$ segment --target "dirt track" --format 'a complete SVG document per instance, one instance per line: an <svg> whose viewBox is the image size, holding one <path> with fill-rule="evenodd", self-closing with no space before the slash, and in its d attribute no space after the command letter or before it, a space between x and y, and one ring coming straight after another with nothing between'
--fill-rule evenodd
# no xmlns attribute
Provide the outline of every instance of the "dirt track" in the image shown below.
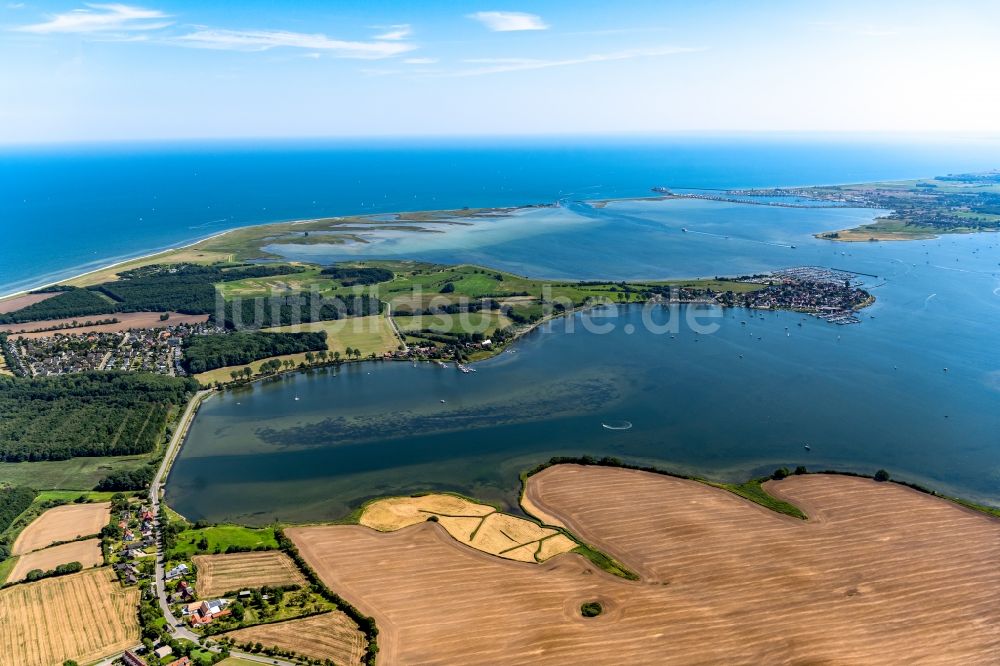
<svg viewBox="0 0 1000 666"><path fill-rule="evenodd" d="M992 664L1000 649L1000 521L900 486L847 477L814 475L790 478L771 488L774 493L801 506L812 518L807 522L779 515L720 490L669 477L609 468L557 466L531 478L528 489L532 503L642 575L642 582L628 582L603 573L575 554L559 555L541 566L506 561L460 546L440 526L428 522L384 535L360 526L301 527L286 530L326 583L379 621L382 664L465 664L530 663L650 664L681 663L773 664L878 663ZM606 613L588 620L578 614L580 603L601 600Z"/></svg>

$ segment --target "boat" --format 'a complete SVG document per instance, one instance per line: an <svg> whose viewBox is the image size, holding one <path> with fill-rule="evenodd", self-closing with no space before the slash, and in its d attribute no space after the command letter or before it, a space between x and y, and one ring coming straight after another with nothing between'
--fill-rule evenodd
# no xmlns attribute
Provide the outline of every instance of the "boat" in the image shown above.
<svg viewBox="0 0 1000 666"><path fill-rule="evenodd" d="M446 400L444 399L440 399L440 403L446 403Z"/></svg>
<svg viewBox="0 0 1000 666"><path fill-rule="evenodd" d="M804 443L804 448L806 451L810 451L811 450L811 446L807 443L805 445Z"/></svg>
<svg viewBox="0 0 1000 666"><path fill-rule="evenodd" d="M301 399L297 396L295 396L294 399L295 401L299 401Z"/></svg>

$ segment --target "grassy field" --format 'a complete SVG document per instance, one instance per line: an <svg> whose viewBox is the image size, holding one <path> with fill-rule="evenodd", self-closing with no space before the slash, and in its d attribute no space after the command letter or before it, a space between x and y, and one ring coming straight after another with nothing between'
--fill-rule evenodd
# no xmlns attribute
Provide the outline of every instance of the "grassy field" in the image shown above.
<svg viewBox="0 0 1000 666"><path fill-rule="evenodd" d="M259 278L249 278L217 284L217 290L228 300L235 298L248 298L278 296L316 290L322 293L326 293L341 285L340 283L321 274L322 267L306 265L304 272Z"/></svg>
<svg viewBox="0 0 1000 666"><path fill-rule="evenodd" d="M110 457L74 458L70 460L8 463L0 463L0 483L15 485L24 485L38 489L73 490L91 490L99 480L112 471L122 469L132 470L143 466L152 458L152 454L145 455Z"/></svg>
<svg viewBox="0 0 1000 666"><path fill-rule="evenodd" d="M200 552L224 552L230 545L242 548L254 548L259 547L278 548L273 528L263 528L257 529L234 525L220 525L198 529L191 529L180 532L177 536L177 544L170 552L170 559L185 559ZM207 540L208 548L203 550L198 548L198 543L203 539Z"/></svg>
<svg viewBox="0 0 1000 666"><path fill-rule="evenodd" d="M805 520L807 516L796 506L772 496L765 491L760 480L751 480L745 483L734 484L705 482L709 485L724 489L776 512L788 515Z"/></svg>
<svg viewBox="0 0 1000 666"><path fill-rule="evenodd" d="M71 659L83 663L93 662L136 644L139 640L139 629L136 609L140 594L138 588L122 588L107 567L27 584L13 586L0 592L0 652L3 662L23 666L51 666Z"/></svg>
<svg viewBox="0 0 1000 666"><path fill-rule="evenodd" d="M395 350L400 343L387 318L381 315L310 323L265 329L266 332L306 332L327 331L327 350L331 353L339 351L346 360L345 350L349 347L360 350L364 358L373 353L380 356L386 352ZM231 372L243 369L244 365L220 368L194 376L202 385L210 385L215 382L232 382ZM257 360L249 365L257 375L262 364L269 360L291 361L295 366L306 362L306 353L298 353Z"/></svg>
<svg viewBox="0 0 1000 666"><path fill-rule="evenodd" d="M474 312L451 315L398 316L394 319L401 332L405 333L429 329L435 332L448 333L470 333L481 332L488 336L498 329L511 325L511 320L498 312Z"/></svg>
<svg viewBox="0 0 1000 666"><path fill-rule="evenodd" d="M0 562L0 585L5 584L17 563L18 557L10 557Z"/></svg>

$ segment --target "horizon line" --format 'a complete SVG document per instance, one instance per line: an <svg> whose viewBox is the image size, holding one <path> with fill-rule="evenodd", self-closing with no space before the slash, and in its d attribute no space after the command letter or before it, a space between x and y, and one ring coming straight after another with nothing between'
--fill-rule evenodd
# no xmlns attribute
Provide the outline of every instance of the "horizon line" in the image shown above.
<svg viewBox="0 0 1000 666"><path fill-rule="evenodd" d="M400 141L495 141L526 140L658 138L750 138L755 137L786 138L841 138L845 137L899 139L925 139L931 141L945 139L963 139L1000 140L1000 130L831 130L750 130L690 129L686 130L623 130L567 132L481 133L361 134L297 135L260 135L149 137L131 137L10 141L0 140L0 150L11 148L135 145L147 144L236 143L260 142L265 143L319 141L327 142Z"/></svg>

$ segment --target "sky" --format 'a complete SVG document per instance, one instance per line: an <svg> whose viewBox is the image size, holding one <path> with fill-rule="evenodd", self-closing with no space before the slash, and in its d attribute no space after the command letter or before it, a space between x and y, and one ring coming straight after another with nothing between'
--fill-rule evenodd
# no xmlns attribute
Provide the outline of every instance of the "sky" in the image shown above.
<svg viewBox="0 0 1000 666"><path fill-rule="evenodd" d="M705 132L821 132L1000 133L1000 1L982 0L882 2L674 1L394 1L385 0L194 2L143 0L128 3L0 0L0 143L202 138L529 135Z"/></svg>

